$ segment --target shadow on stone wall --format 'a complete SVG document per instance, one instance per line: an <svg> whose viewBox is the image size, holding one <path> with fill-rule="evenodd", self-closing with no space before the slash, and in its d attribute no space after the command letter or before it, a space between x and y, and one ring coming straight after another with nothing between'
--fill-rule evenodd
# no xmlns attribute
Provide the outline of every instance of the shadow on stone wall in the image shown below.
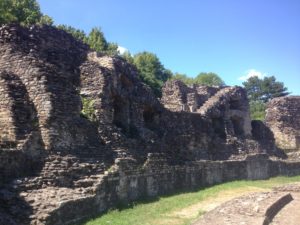
<svg viewBox="0 0 300 225"><path fill-rule="evenodd" d="M258 120L254 120L251 122L252 128L252 135L254 139L255 140L259 143L261 148L264 151L261 153L266 153L270 155L271 156L275 156L284 159L288 158L283 149L278 148L275 143L275 138L273 133L269 127L262 121Z"/></svg>

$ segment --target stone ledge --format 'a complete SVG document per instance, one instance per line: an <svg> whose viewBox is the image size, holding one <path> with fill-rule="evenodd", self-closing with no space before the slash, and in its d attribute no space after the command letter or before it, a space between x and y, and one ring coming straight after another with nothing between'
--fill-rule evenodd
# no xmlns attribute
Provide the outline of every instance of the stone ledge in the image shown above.
<svg viewBox="0 0 300 225"><path fill-rule="evenodd" d="M278 199L271 205L266 209L265 218L263 225L268 225L270 224L272 220L279 211L286 205L290 203L293 199L292 195L289 193L287 194L285 194Z"/></svg>

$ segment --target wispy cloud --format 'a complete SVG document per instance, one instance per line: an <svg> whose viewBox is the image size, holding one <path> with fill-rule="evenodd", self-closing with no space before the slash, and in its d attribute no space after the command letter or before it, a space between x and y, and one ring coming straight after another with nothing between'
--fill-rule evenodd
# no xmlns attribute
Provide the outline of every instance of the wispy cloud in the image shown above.
<svg viewBox="0 0 300 225"><path fill-rule="evenodd" d="M249 79L251 77L255 77L255 76L259 78L263 78L263 77L267 76L267 73L265 73L258 71L254 69L249 69L251 70L248 70L244 73L246 74L238 78L238 80L245 81Z"/></svg>
<svg viewBox="0 0 300 225"><path fill-rule="evenodd" d="M124 47L120 46L119 45L117 51L118 49L118 51L121 55L125 53L126 52L128 52L128 49Z"/></svg>

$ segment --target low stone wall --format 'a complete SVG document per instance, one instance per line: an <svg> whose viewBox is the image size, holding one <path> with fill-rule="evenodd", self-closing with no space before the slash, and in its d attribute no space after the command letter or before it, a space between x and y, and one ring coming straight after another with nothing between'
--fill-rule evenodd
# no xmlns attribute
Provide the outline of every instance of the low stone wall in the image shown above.
<svg viewBox="0 0 300 225"><path fill-rule="evenodd" d="M249 156L245 160L239 161L203 161L193 162L179 166L169 166L164 160L151 156L142 167L137 165L133 160L127 159L117 160L116 165L109 170L95 187L93 195L81 199L64 202L62 202L59 208L51 213L47 220L46 224L53 225L72 224L97 215L121 203L128 203L139 199L173 193L180 191L190 191L220 183L236 180L241 180L245 179L249 180L266 179L274 176L283 175L300 175L300 162L278 161L272 161L265 155L255 155Z"/></svg>

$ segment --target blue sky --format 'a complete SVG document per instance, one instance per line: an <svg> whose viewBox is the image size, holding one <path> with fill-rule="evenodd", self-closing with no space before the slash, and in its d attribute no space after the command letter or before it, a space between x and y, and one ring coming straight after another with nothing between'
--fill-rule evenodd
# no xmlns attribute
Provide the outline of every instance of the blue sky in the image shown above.
<svg viewBox="0 0 300 225"><path fill-rule="evenodd" d="M293 95L300 95L300 0L176 0L69 0L38 0L43 13L47 14L53 18L56 24L67 24L83 30L88 33L95 26L101 27L108 41L115 42L124 47L134 54L145 50L157 54L164 66L174 72L184 73L192 77L201 72L214 72L220 75L228 85L241 85L241 77L253 75L266 76L274 75L279 81L283 81Z"/></svg>

